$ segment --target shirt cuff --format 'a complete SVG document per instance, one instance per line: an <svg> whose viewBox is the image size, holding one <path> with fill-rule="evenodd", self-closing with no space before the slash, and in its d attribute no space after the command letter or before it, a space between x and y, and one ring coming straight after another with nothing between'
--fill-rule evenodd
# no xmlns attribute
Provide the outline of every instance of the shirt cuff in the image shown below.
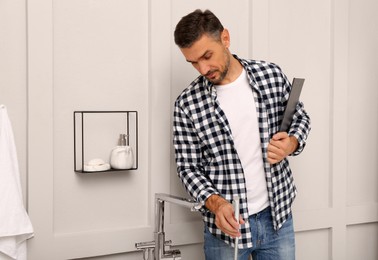
<svg viewBox="0 0 378 260"><path fill-rule="evenodd" d="M205 205L206 201L210 196L215 195L220 195L220 193L216 190L212 188L204 190L203 190L200 192L198 197L197 200L202 206L202 209L201 207L200 212L207 212L209 211L206 207Z"/></svg>
<svg viewBox="0 0 378 260"><path fill-rule="evenodd" d="M290 155L294 156L299 155L303 150L306 144L305 140L302 138L302 134L301 134L298 132L293 132L288 134L290 135L288 136L293 136L297 139L298 143L298 146L297 149Z"/></svg>

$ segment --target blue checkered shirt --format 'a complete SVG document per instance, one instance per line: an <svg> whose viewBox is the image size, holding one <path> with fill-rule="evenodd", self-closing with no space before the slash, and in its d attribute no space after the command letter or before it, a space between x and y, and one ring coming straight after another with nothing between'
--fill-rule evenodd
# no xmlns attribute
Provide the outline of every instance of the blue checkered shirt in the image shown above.
<svg viewBox="0 0 378 260"><path fill-rule="evenodd" d="M240 199L240 214L246 222L240 229L242 235L239 241L239 248L252 248L252 243L247 202L246 184L242 166L235 147L229 123L217 100L216 88L205 77L199 76L180 94L175 103L174 110L173 137L178 175L190 196L204 205L207 198L214 194L219 194L231 203L234 195L238 195ZM246 70L255 101L256 107L269 200L275 230L281 227L291 212L291 205L297 193L287 158L272 166L267 160L267 149L270 139L278 130L291 88L291 84L278 66L268 62L240 59L235 56ZM299 102L288 134L296 137L299 143L298 149L292 155L298 155L303 149L310 130L310 119L303 107L303 103ZM234 240L215 226L215 214L203 207L202 211L203 219L209 230L213 235L233 246Z"/></svg>

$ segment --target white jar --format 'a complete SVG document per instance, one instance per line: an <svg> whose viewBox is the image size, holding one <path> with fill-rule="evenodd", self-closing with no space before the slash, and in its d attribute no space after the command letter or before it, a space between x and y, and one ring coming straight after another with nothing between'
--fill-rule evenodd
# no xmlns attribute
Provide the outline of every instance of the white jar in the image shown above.
<svg viewBox="0 0 378 260"><path fill-rule="evenodd" d="M129 169L133 167L133 155L132 148L129 146L117 146L112 149L110 157L110 166L114 169Z"/></svg>

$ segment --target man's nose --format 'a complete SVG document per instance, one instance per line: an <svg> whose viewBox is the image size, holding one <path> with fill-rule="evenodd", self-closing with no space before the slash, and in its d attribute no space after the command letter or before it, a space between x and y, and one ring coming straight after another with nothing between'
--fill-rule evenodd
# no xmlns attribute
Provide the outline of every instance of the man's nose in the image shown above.
<svg viewBox="0 0 378 260"><path fill-rule="evenodd" d="M199 71L201 75L206 75L210 70L210 66L205 62L199 62L198 65L198 71Z"/></svg>

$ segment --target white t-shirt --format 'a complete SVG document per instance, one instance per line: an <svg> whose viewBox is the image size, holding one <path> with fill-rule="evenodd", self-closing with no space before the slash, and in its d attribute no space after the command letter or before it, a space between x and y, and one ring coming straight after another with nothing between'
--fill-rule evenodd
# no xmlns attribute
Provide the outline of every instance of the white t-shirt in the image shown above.
<svg viewBox="0 0 378 260"><path fill-rule="evenodd" d="M253 93L248 81L244 68L242 73L234 82L224 85L219 85L215 86L217 91L217 96L220 106L224 112L230 125L231 130L236 150L241 161L243 168L245 177L247 192L249 214L251 215L259 212L269 205L267 187L265 176L258 123Z"/></svg>

